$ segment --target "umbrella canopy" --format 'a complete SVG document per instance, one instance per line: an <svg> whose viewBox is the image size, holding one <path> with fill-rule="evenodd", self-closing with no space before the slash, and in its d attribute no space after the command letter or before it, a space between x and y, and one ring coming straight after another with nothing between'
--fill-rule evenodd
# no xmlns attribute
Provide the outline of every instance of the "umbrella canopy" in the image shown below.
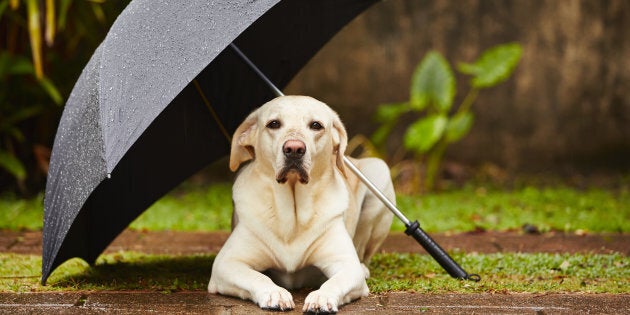
<svg viewBox="0 0 630 315"><path fill-rule="evenodd" d="M119 16L83 71L68 100L55 138L46 189L44 209L42 284L46 281L52 271L66 260L77 256L92 263L121 231L157 199L204 166L229 152L229 144L224 132L231 133L248 113L274 96L270 90L232 50L226 47L233 42L279 86L284 87L314 54L342 27L377 0L280 0L180 1L133 0ZM210 103L222 123L213 118L204 99Z"/></svg>

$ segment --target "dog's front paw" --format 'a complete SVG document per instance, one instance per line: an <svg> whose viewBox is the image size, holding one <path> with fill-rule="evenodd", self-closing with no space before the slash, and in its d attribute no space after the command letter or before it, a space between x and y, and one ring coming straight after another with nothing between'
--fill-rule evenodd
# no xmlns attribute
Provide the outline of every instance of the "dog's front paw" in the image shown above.
<svg viewBox="0 0 630 315"><path fill-rule="evenodd" d="M338 310L338 297L327 293L321 290L317 290L310 293L306 298L304 303L303 312L308 313L317 313L322 314L336 313Z"/></svg>
<svg viewBox="0 0 630 315"><path fill-rule="evenodd" d="M292 296L286 289L279 287L273 289L268 291L262 292L256 295L256 301L259 306L263 309L268 310L278 310L282 311L294 309L295 305L293 301Z"/></svg>

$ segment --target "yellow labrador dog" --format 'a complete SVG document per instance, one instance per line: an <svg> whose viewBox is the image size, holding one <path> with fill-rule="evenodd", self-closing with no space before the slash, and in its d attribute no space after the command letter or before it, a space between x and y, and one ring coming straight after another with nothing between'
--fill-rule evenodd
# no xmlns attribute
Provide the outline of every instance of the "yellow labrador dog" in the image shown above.
<svg viewBox="0 0 630 315"><path fill-rule="evenodd" d="M281 96L265 104L248 116L237 129L232 140L230 168L233 172L240 168L233 187L234 214L231 234L215 259L207 291L252 300L264 309L291 310L296 306L288 289L307 287L320 287L305 298L303 312L335 313L340 305L367 295L369 291L365 279L370 275L366 265L387 236L394 215L344 166L343 156L347 143L347 133L337 114L324 103L307 96ZM353 160L357 166L393 201L394 191L387 165L378 158Z"/></svg>

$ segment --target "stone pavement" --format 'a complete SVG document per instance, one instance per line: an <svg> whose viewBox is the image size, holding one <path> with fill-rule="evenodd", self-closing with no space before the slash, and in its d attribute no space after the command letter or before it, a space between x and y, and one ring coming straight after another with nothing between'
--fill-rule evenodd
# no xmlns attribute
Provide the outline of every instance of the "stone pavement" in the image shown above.
<svg viewBox="0 0 630 315"><path fill-rule="evenodd" d="M630 234L624 233L590 234L568 234L557 232L538 234L526 234L518 232L473 232L469 233L441 234L431 235L440 246L448 251L455 251L460 250L468 253L525 252L566 253L595 253L606 254L617 252L626 255L630 255ZM144 232L126 230L107 248L106 252L117 252L122 250L142 252L152 254L178 254L215 253L220 249L228 236L228 232ZM0 252L9 252L21 254L41 254L42 240L41 231L0 231ZM391 232L380 250L387 252L409 252L426 253L412 238L401 232Z"/></svg>
<svg viewBox="0 0 630 315"><path fill-rule="evenodd" d="M374 294L342 307L339 313L352 314L396 314L419 313L450 314L630 314L630 294L516 294L492 293L470 294L423 294L404 292L395 292L384 294ZM200 292L179 292L167 294L153 291L129 291L123 292L101 291L84 292L46 293L0 293L0 314L100 314L104 313L131 314L155 313L160 314L242 314L273 313L263 311L248 301ZM435 240L447 250L462 250L469 252L587 252L605 253L618 252L627 255L630 251L630 234L584 235L573 235L561 233L535 234L484 232L434 236ZM108 251L131 250L152 253L186 254L204 252L217 252L228 233L204 233L142 232L126 231L108 247ZM0 231L0 251L27 254L41 254L41 232L16 232ZM422 252L422 248L410 238L400 233L392 233L382 248L387 252ZM307 292L294 292L294 298L298 309L286 313L292 314L299 313Z"/></svg>
<svg viewBox="0 0 630 315"><path fill-rule="evenodd" d="M371 295L344 306L339 311L343 314L396 314L419 313L448 314L630 314L630 295L593 294L421 294L395 292L379 295ZM203 292L181 292L166 294L155 292L96 292L76 293L26 293L22 294L0 293L0 314L100 314L104 313L131 314L151 313L156 314L242 314L275 313L263 311L250 302L238 299L214 295ZM300 292L293 295L298 308L303 304L306 293ZM302 312L298 309L284 313L295 314Z"/></svg>

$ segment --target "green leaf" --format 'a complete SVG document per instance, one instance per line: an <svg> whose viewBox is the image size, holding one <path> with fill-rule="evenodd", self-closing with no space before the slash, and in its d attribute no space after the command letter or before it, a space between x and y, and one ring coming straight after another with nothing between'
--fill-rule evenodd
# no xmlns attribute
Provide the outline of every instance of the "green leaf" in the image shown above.
<svg viewBox="0 0 630 315"><path fill-rule="evenodd" d="M0 2L0 21L2 17L3 16L5 11L9 4L9 0L5 0Z"/></svg>
<svg viewBox="0 0 630 315"><path fill-rule="evenodd" d="M0 53L0 78L11 75L16 75L33 74L34 70L33 66L30 60L24 56L14 55L5 51Z"/></svg>
<svg viewBox="0 0 630 315"><path fill-rule="evenodd" d="M45 8L44 12L45 20L45 37L46 43L51 47L54 43L56 32L56 24L55 13L56 9L55 0L45 0Z"/></svg>
<svg viewBox="0 0 630 315"><path fill-rule="evenodd" d="M0 126L0 131L8 135L18 142L24 142L25 140L24 134L21 131L21 130L13 126L9 126L5 128L5 126L1 125Z"/></svg>
<svg viewBox="0 0 630 315"><path fill-rule="evenodd" d="M33 65L29 59L23 56L14 56L7 52L0 52L0 78L5 78L3 77L13 75L34 74L35 71ZM37 79L40 85L53 101L56 105L61 105L63 101L61 94L51 80L47 76L43 76Z"/></svg>
<svg viewBox="0 0 630 315"><path fill-rule="evenodd" d="M18 75L33 74L35 70L30 60L29 59L22 56L18 56L20 57L14 58L13 57L12 64L9 68L9 73L12 74Z"/></svg>
<svg viewBox="0 0 630 315"><path fill-rule="evenodd" d="M373 134L370 139L372 143L378 147L382 146L384 144L394 125L393 123L388 123L390 124L384 124L379 127Z"/></svg>
<svg viewBox="0 0 630 315"><path fill-rule="evenodd" d="M65 30L67 17L68 10L72 2L72 0L61 0L58 19L57 23L58 25L58 30L60 31Z"/></svg>
<svg viewBox="0 0 630 315"><path fill-rule="evenodd" d="M45 76L43 76L43 77L39 79L39 83L56 105L62 105L63 99L60 93L52 81Z"/></svg>
<svg viewBox="0 0 630 315"><path fill-rule="evenodd" d="M440 112L445 113L451 108L455 94L456 86L454 76L451 68L447 61L438 52L432 51L427 54L416 69L413 75L410 91L410 95L411 107L417 110L421 110L429 106L433 106Z"/></svg>
<svg viewBox="0 0 630 315"><path fill-rule="evenodd" d="M468 133L472 126L474 119L472 112L463 112L453 116L448 122L446 127L446 131L445 138L448 143L452 143L457 141L464 137Z"/></svg>
<svg viewBox="0 0 630 315"><path fill-rule="evenodd" d="M471 85L476 88L486 88L491 87L504 81L510 76L518 64L522 54L522 48L520 44L516 43L511 43L496 46L487 50L472 64L460 63L458 66L459 71L465 74L473 75L471 81Z"/></svg>
<svg viewBox="0 0 630 315"><path fill-rule="evenodd" d="M19 123L32 117L36 116L40 114L45 110L42 106L33 105L35 106L23 107L19 108L9 114L11 115L6 116L2 122L0 122L0 127L9 126L15 126Z"/></svg>
<svg viewBox="0 0 630 315"><path fill-rule="evenodd" d="M444 133L448 120L448 118L443 114L434 114L436 115L431 115L418 120L408 127L404 137L404 144L407 149L419 153L424 153L430 150L440 139Z"/></svg>
<svg viewBox="0 0 630 315"><path fill-rule="evenodd" d="M394 122L403 114L411 110L410 104L406 102L404 103L397 103L383 104L378 106L375 118L377 122L384 123L390 123Z"/></svg>
<svg viewBox="0 0 630 315"><path fill-rule="evenodd" d="M43 78L44 71L43 73L42 39L42 30L40 16L41 18L41 9L38 0L26 0L28 23L28 28L30 40L32 58L35 71L35 75L37 79Z"/></svg>
<svg viewBox="0 0 630 315"><path fill-rule="evenodd" d="M9 153L5 151L0 151L0 168L3 168L20 181L26 180L26 171L23 165L16 157Z"/></svg>
<svg viewBox="0 0 630 315"><path fill-rule="evenodd" d="M396 124L399 117L403 114L410 111L411 109L408 103L397 103L383 104L378 107L376 112L375 119L378 122L382 124L374 133L371 137L371 141L377 146L382 146L386 140L391 131Z"/></svg>

